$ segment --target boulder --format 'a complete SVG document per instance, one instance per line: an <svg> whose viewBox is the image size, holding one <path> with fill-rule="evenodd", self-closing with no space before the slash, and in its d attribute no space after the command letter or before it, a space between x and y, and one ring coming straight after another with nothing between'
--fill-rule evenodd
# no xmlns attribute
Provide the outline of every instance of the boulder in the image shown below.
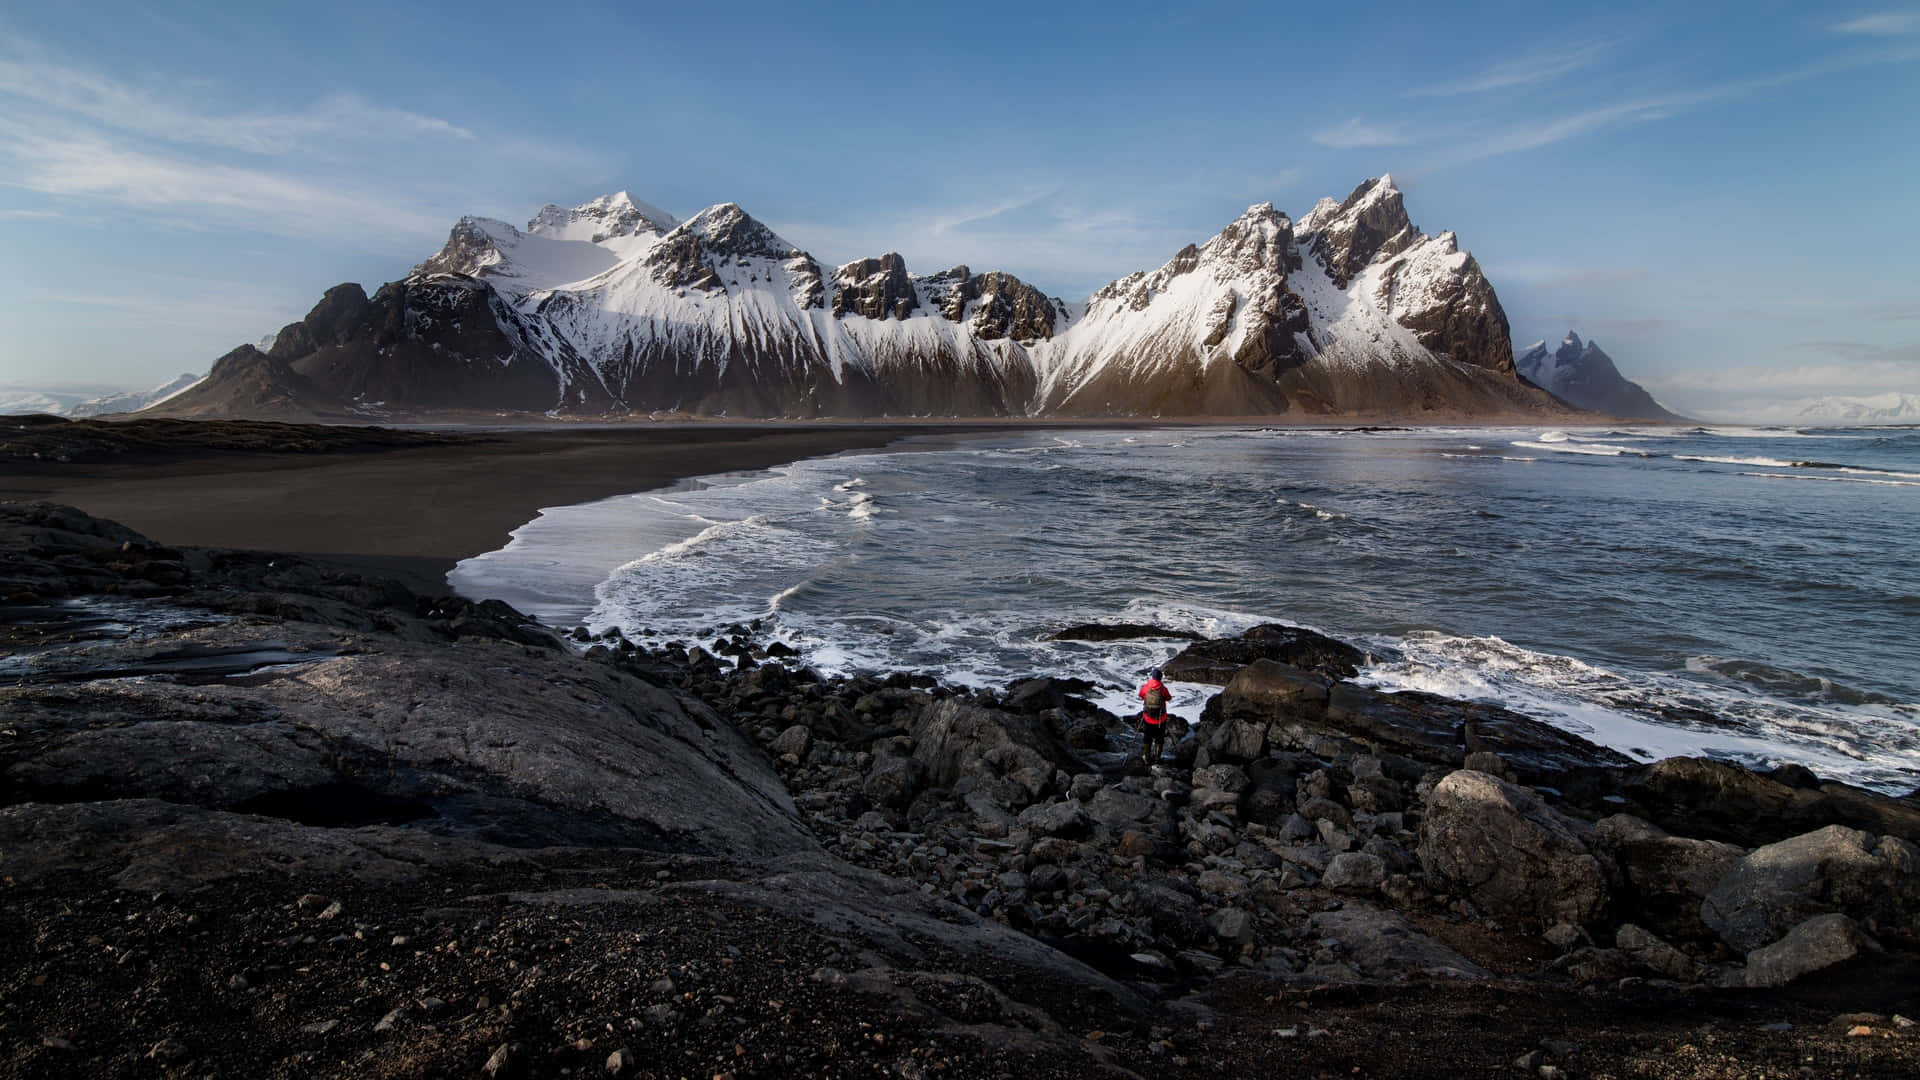
<svg viewBox="0 0 1920 1080"><path fill-rule="evenodd" d="M1721 842L1672 836L1651 823L1624 813L1597 821L1594 834L1599 852L1609 857L1618 872L1616 880L1622 885L1616 895L1616 907L1665 935L1689 939L1711 938L1713 932L1700 920L1701 903L1714 886L1746 853L1745 849Z"/></svg>
<svg viewBox="0 0 1920 1080"><path fill-rule="evenodd" d="M1769 844L1835 823L1920 843L1920 804L1877 794L1833 781L1816 781L1817 786L1807 787L1805 777L1794 771L1765 776L1730 763L1701 758L1677 757L1654 762L1629 774L1620 788L1633 812L1673 832L1754 847Z"/></svg>
<svg viewBox="0 0 1920 1080"><path fill-rule="evenodd" d="M1321 674L1332 679L1351 678L1368 658L1354 647L1305 628L1268 624L1254 627L1238 637L1196 642L1164 664L1165 678L1225 686L1241 669L1258 661L1271 661Z"/></svg>
<svg viewBox="0 0 1920 1080"><path fill-rule="evenodd" d="M1535 792L1482 773L1463 770L1449 774L1434 787L1421 828L1418 855L1426 874L1437 886L1466 893L1483 911L1536 924L1592 922L1603 912L1608 898L1607 875L1584 841L1585 827L1546 805Z"/></svg>
<svg viewBox="0 0 1920 1080"><path fill-rule="evenodd" d="M777 756L791 755L804 761L812 745L812 733L805 725L794 724L781 732L771 743L770 748Z"/></svg>
<svg viewBox="0 0 1920 1080"><path fill-rule="evenodd" d="M1264 755L1266 748L1266 735L1264 725L1258 722L1242 719L1230 719L1207 731L1204 744L1204 764L1199 758L1195 762L1205 769L1220 764L1250 763Z"/></svg>
<svg viewBox="0 0 1920 1080"><path fill-rule="evenodd" d="M1920 918L1920 852L1899 837L1876 837L1860 830L1834 825L1758 848L1737 862L1711 889L1702 904L1701 919L1731 946L1748 953L1777 940L1791 928L1815 915L1840 912L1862 921L1872 920L1889 932L1908 938L1916 937L1915 921Z"/></svg>
<svg viewBox="0 0 1920 1080"><path fill-rule="evenodd" d="M1332 891L1357 895L1365 895L1377 892L1386 879L1386 865L1379 856L1363 852L1346 852L1336 855L1330 860L1321 881L1322 886Z"/></svg>
<svg viewBox="0 0 1920 1080"><path fill-rule="evenodd" d="M1192 781L1195 788L1216 790L1228 793L1237 794L1247 788L1249 781L1247 773L1235 765L1221 764L1193 770Z"/></svg>
<svg viewBox="0 0 1920 1080"><path fill-rule="evenodd" d="M1089 834L1092 823L1087 811L1076 802L1068 801L1032 805L1018 815L1017 822L1020 827L1028 829L1036 835L1048 837L1077 838Z"/></svg>
<svg viewBox="0 0 1920 1080"><path fill-rule="evenodd" d="M1087 812L1092 819L1109 828L1123 828L1131 824L1150 821L1164 812L1167 805L1160 799L1115 787L1101 789L1087 804Z"/></svg>
<svg viewBox="0 0 1920 1080"><path fill-rule="evenodd" d="M912 726L913 756L930 784L947 787L963 776L1001 777L1023 768L1039 769L1049 778L1057 768L1076 773L1081 767L1068 749L1035 717L982 707L954 697L929 704Z"/></svg>
<svg viewBox="0 0 1920 1080"><path fill-rule="evenodd" d="M1410 978L1489 979L1492 974L1426 935L1400 915L1354 901L1339 910L1315 914L1308 922L1309 933L1318 940L1338 942L1347 964L1359 975L1369 979L1402 980Z"/></svg>
<svg viewBox="0 0 1920 1080"><path fill-rule="evenodd" d="M919 769L916 759L903 757L881 757L873 763L862 785L862 791L869 800L878 805L894 809L905 809L919 789Z"/></svg>
<svg viewBox="0 0 1920 1080"><path fill-rule="evenodd" d="M1880 947L1854 921L1843 914L1829 913L1810 918L1796 925L1780 940L1748 953L1745 977L1746 986L1759 988L1780 987L1806 974L1852 959L1864 951L1880 951Z"/></svg>
<svg viewBox="0 0 1920 1080"><path fill-rule="evenodd" d="M1663 976L1685 982L1695 981L1700 973L1699 965L1675 947L1650 931L1633 923L1620 926L1615 935L1615 947L1640 966Z"/></svg>
<svg viewBox="0 0 1920 1080"><path fill-rule="evenodd" d="M1220 696L1220 712L1228 721L1241 720L1263 725L1276 720L1317 718L1324 712L1331 683L1325 676L1273 660L1261 659L1241 668L1226 685Z"/></svg>
<svg viewBox="0 0 1920 1080"><path fill-rule="evenodd" d="M1146 877L1131 882L1119 899L1124 910L1148 919L1156 935L1182 945L1202 944L1211 935L1212 929L1202 912L1199 901L1183 883L1168 877Z"/></svg>

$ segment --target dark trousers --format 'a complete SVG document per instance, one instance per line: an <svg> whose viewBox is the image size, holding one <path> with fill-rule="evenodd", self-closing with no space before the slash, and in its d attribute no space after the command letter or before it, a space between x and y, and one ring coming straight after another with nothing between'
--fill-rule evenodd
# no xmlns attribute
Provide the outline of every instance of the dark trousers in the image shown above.
<svg viewBox="0 0 1920 1080"><path fill-rule="evenodd" d="M1164 747L1167 723L1164 713L1157 723L1152 721L1143 713L1141 718L1143 731L1142 748L1142 760L1149 764L1157 762Z"/></svg>

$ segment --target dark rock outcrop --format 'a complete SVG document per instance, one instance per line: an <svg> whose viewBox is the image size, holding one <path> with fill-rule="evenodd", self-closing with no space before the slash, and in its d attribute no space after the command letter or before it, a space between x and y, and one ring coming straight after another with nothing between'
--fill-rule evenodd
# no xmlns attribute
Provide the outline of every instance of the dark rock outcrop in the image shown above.
<svg viewBox="0 0 1920 1080"><path fill-rule="evenodd" d="M1270 623L1251 628L1237 637L1200 641L1182 650L1163 666L1165 677L1182 681L1226 685L1242 667L1259 660L1269 660L1319 673L1334 679L1351 679L1368 659L1360 649L1305 628Z"/></svg>

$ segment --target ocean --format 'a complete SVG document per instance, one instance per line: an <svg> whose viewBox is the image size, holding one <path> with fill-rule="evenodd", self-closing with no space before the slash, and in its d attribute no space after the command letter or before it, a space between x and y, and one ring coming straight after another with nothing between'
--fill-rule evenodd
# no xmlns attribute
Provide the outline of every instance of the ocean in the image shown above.
<svg viewBox="0 0 1920 1080"><path fill-rule="evenodd" d="M1128 713L1144 673L1182 647L1165 638L1097 644L1046 641L1048 633L1081 622L1135 622L1223 637L1267 621L1304 625L1352 642L1373 656L1360 681L1499 703L1644 759L1695 753L1761 766L1789 762L1891 794L1920 789L1920 428L1205 428L1051 430L927 439L540 512L504 549L462 562L449 579L463 596L496 596L557 626L619 627L638 641L708 643L728 624L754 620L824 673L928 672L956 685L1001 687L1036 674L1091 679L1105 708ZM1192 716L1217 688L1174 683L1174 712Z"/></svg>

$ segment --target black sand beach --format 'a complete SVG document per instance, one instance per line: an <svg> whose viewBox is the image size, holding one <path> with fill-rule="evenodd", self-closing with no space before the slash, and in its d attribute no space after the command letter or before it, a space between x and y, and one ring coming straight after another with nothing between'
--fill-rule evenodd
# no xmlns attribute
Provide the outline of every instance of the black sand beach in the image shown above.
<svg viewBox="0 0 1920 1080"><path fill-rule="evenodd" d="M689 477L760 468L842 451L881 447L908 436L981 430L982 424L733 424L721 422L500 430L477 428L444 434L439 444L395 445L389 439L345 436L326 448L294 452L284 446L312 428L292 425L175 422L129 451L82 453L67 463L18 455L0 462L0 500L54 501L121 522L160 543L296 552L403 580L418 591L445 591L444 575L457 561L505 545L512 531L540 510L660 487ZM238 448L197 428L256 428L263 434ZM94 422L74 428L114 428ZM67 443L85 442L62 430Z"/></svg>

